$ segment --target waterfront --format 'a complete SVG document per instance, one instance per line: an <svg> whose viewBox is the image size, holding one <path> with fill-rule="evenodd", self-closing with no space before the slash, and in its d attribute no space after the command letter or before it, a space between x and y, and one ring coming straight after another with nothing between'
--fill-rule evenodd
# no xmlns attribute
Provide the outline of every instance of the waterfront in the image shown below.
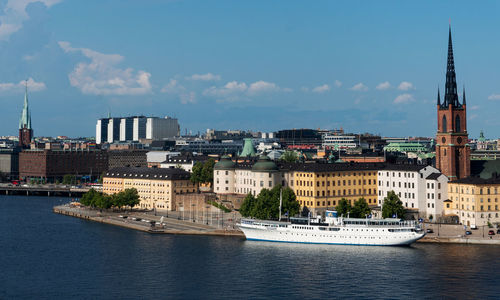
<svg viewBox="0 0 500 300"><path fill-rule="evenodd" d="M117 298L121 299L142 298L228 299L237 298L344 298L349 297L370 298L495 298L500 291L497 278L500 272L500 262L496 257L500 246L433 244L417 244L411 247L366 247L334 246L249 242L237 237L155 235L51 213L53 206L67 202L67 198L0 196L0 240L1 254L0 299L25 298L61 299L76 298Z"/></svg>

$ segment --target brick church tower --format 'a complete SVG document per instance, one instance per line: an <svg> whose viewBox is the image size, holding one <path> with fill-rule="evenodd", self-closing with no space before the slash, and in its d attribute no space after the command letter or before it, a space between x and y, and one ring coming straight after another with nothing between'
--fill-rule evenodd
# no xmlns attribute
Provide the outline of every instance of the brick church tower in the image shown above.
<svg viewBox="0 0 500 300"><path fill-rule="evenodd" d="M436 146L436 167L452 181L470 176L470 148L468 144L465 89L463 91L463 98L460 104L457 91L456 75L454 63L451 30L451 26L449 32L448 54L444 103L440 99L439 88L437 99L437 117L438 128L436 136L437 141Z"/></svg>
<svg viewBox="0 0 500 300"><path fill-rule="evenodd" d="M28 105L27 88L27 83L26 81L26 86L24 102L23 110L21 116L19 123L19 146L22 148L29 148L33 137L33 131L31 125L31 118L29 109Z"/></svg>

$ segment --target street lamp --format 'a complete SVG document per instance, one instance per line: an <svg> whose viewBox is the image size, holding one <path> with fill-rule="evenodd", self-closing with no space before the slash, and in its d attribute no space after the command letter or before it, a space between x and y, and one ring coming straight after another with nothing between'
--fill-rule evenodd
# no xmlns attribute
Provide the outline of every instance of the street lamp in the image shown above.
<svg viewBox="0 0 500 300"><path fill-rule="evenodd" d="M209 207L207 204L206 209L206 225L208 225L208 211Z"/></svg>
<svg viewBox="0 0 500 300"><path fill-rule="evenodd" d="M192 213L192 217L194 223L195 221L195 215L194 208L195 204L193 204L195 203L191 204L192 210L191 208Z"/></svg>

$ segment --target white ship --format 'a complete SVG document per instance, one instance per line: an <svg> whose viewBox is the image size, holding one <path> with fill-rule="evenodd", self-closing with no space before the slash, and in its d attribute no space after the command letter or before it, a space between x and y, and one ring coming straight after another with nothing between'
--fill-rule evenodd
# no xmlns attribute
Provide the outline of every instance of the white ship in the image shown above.
<svg viewBox="0 0 500 300"><path fill-rule="evenodd" d="M290 222L268 221L249 219L244 219L238 225L245 235L248 240L252 240L278 242L325 244L356 245L390 246L403 245L409 245L423 237L426 234L416 221L403 221L394 218L386 219L373 219L369 218L363 219L338 217L336 211L326 211L325 221L318 217L314 219L308 218L291 218Z"/></svg>

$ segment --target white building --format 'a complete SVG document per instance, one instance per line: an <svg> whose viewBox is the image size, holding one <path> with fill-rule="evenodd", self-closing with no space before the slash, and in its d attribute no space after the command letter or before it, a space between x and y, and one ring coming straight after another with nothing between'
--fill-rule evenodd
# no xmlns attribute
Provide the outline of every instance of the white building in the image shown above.
<svg viewBox="0 0 500 300"><path fill-rule="evenodd" d="M432 220L436 221L440 217L443 215L444 208L443 203L444 200L448 199L448 192L447 188L448 178L443 174L438 172L430 174L426 178L426 208L425 206L426 213L426 217L429 218L432 216Z"/></svg>
<svg viewBox="0 0 500 300"><path fill-rule="evenodd" d="M142 139L157 140L162 140L180 135L180 127L177 119L166 116L165 118L138 116L132 116L134 117L116 118L106 118L97 120L96 129L96 143L99 144L107 142L109 143L131 141L138 141Z"/></svg>
<svg viewBox="0 0 500 300"><path fill-rule="evenodd" d="M261 155L256 163L236 163L226 156L223 156L219 162L214 167L214 192L218 194L239 194L244 195L250 193L257 196L263 188L270 189L279 184L286 186L285 178L285 174L279 170L278 166L266 156Z"/></svg>
<svg viewBox="0 0 500 300"><path fill-rule="evenodd" d="M390 191L394 191L398 195L404 206L408 209L418 211L419 216L424 217L428 217L431 213L435 219L442 214L443 206L443 202L447 196L447 177L441 174L439 170L431 166L417 165L388 165L382 170L378 170L378 204L382 207L384 199ZM426 187L429 183L429 188Z"/></svg>
<svg viewBox="0 0 500 300"><path fill-rule="evenodd" d="M192 169L194 165L198 162L199 162L203 163L209 159L211 159L207 156L206 156L198 155L200 156L186 155L178 155L174 156L169 156L165 161L161 162L160 167L161 168L175 168L179 167L184 170L192 173Z"/></svg>
<svg viewBox="0 0 500 300"><path fill-rule="evenodd" d="M354 136L332 135L334 134L332 134L327 133L322 136L322 146L325 148L346 149L352 148L356 148L358 144L356 142L356 137Z"/></svg>
<svg viewBox="0 0 500 300"><path fill-rule="evenodd" d="M159 118L153 117L147 118L146 127L146 139L155 140L162 140L167 138L171 138L180 135L180 127L176 118L172 118L168 117L163 118Z"/></svg>

